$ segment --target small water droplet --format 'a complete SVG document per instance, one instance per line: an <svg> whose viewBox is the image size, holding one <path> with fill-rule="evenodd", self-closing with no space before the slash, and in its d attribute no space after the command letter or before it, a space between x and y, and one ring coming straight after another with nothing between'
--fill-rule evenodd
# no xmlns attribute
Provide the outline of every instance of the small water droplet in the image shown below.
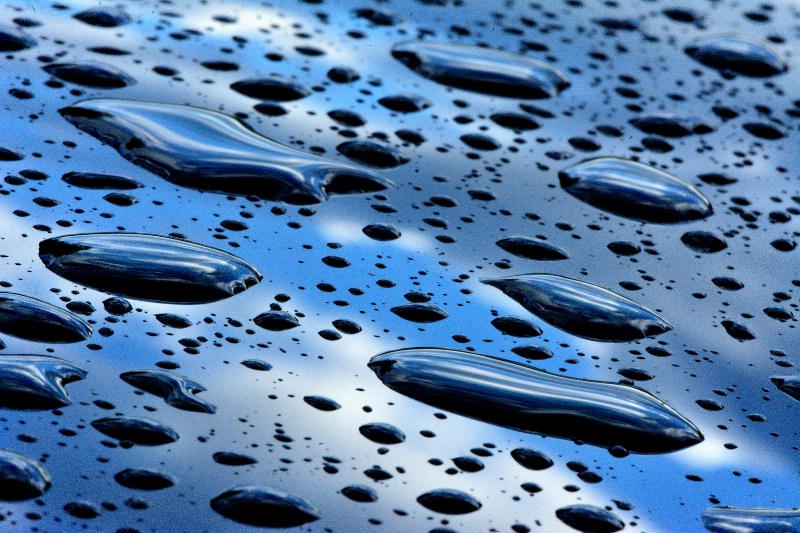
<svg viewBox="0 0 800 533"><path fill-rule="evenodd" d="M540 451L529 448L517 448L511 451L510 455L519 465L527 469L537 471L548 469L554 464L551 458L542 452Z"/></svg>

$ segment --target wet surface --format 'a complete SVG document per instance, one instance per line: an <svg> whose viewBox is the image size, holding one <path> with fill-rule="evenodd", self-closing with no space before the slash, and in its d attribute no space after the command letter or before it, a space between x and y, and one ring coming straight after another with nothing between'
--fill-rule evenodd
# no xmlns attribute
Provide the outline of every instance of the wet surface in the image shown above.
<svg viewBox="0 0 800 533"><path fill-rule="evenodd" d="M494 5L466 0L230 2L6 3L0 37L3 64L0 203L4 303L0 302L0 474L2 531L184 531L233 532L281 528L297 531L611 531L662 532L796 529L798 436L797 331L800 94L795 86L798 9L792 2L609 2L574 0ZM412 347L430 347L422 366L382 382L368 363ZM551 402L552 425L524 412L536 396ZM596 413L591 421L569 422L579 413ZM463 364L447 366L452 351Z"/></svg>

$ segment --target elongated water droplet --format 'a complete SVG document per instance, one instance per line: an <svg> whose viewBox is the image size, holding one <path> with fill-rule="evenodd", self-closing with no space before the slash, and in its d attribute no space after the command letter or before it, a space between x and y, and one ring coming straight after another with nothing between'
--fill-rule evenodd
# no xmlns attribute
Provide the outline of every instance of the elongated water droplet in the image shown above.
<svg viewBox="0 0 800 533"><path fill-rule="evenodd" d="M341 408L341 405L337 402L327 397L310 395L311 396L305 396L303 399L305 403L318 410L328 412L337 410Z"/></svg>
<svg viewBox="0 0 800 533"><path fill-rule="evenodd" d="M164 370L142 370L127 372L120 374L120 378L127 383L141 390L163 398L168 405L185 411L200 412L212 414L216 412L216 407L199 399L195 395L206 390L203 386L186 377Z"/></svg>
<svg viewBox="0 0 800 533"><path fill-rule="evenodd" d="M389 241L398 239L401 235L400 231L392 224L384 223L376 223L365 226L362 230L364 234L373 239L379 241Z"/></svg>
<svg viewBox="0 0 800 533"><path fill-rule="evenodd" d="M94 88L115 89L127 87L136 83L134 79L120 69L104 63L94 62L87 62L83 63L52 63L42 68L49 74L66 82Z"/></svg>
<svg viewBox="0 0 800 533"><path fill-rule="evenodd" d="M269 77L243 80L232 84L231 88L235 91L252 98L277 101L294 101L305 97L311 94L310 90L298 82L281 76L274 75Z"/></svg>
<svg viewBox="0 0 800 533"><path fill-rule="evenodd" d="M516 256L528 259L551 261L569 259L569 254L561 248L546 241L522 236L512 236L503 238L497 241L496 245L510 253Z"/></svg>
<svg viewBox="0 0 800 533"><path fill-rule="evenodd" d="M392 307L391 311L398 316L406 320L417 323L431 323L440 321L446 319L449 315L437 305L429 303L415 303Z"/></svg>
<svg viewBox="0 0 800 533"><path fill-rule="evenodd" d="M722 71L729 71L749 77L769 77L785 72L788 67L779 56L765 45L747 38L728 36L716 36L700 40L686 47L685 52L695 60L709 67Z"/></svg>
<svg viewBox="0 0 800 533"><path fill-rule="evenodd" d="M237 522L256 526L273 528L284 527L294 527L318 520L320 516L319 511L308 502L300 497L282 492L273 488L254 486L243 486L228 490L211 500L210 504L212 509L221 515Z"/></svg>
<svg viewBox="0 0 800 533"><path fill-rule="evenodd" d="M714 213L711 204L695 187L666 172L638 162L610 157L589 160L569 167L559 172L561 188L576 198L599 209L633 220L655 223L677 223L705 218Z"/></svg>
<svg viewBox="0 0 800 533"><path fill-rule="evenodd" d="M511 316L501 316L492 320L491 324L502 333L515 337L524 338L529 338L538 336L542 334L542 330L537 326L529 321L519 317Z"/></svg>
<svg viewBox="0 0 800 533"><path fill-rule="evenodd" d="M690 231L683 234L680 239L683 244L692 250L701 253L715 253L726 249L728 245L725 241L709 231Z"/></svg>
<svg viewBox="0 0 800 533"><path fill-rule="evenodd" d="M554 464L551 458L542 452L529 448L516 448L509 453L517 463L527 469L536 471L548 469Z"/></svg>
<svg viewBox="0 0 800 533"><path fill-rule="evenodd" d="M53 343L72 343L86 340L92 335L92 327L74 314L43 301L19 294L4 292L0 292L0 332L30 341Z"/></svg>
<svg viewBox="0 0 800 533"><path fill-rule="evenodd" d="M254 464L258 462L255 458L247 455L230 452L217 452L213 454L213 459L216 463L228 466L242 466Z"/></svg>
<svg viewBox="0 0 800 533"><path fill-rule="evenodd" d="M114 479L121 485L127 488L150 491L168 488L175 485L177 481L173 476L151 469L127 468L115 474Z"/></svg>
<svg viewBox="0 0 800 533"><path fill-rule="evenodd" d="M112 438L141 445L162 445L177 441L179 436L173 429L155 420L141 417L126 417L122 416L104 418L93 421L91 425L98 431Z"/></svg>
<svg viewBox="0 0 800 533"><path fill-rule="evenodd" d="M73 18L90 25L98 27L111 28L127 24L131 21L130 15L120 8L108 6L102 6L86 9L72 16Z"/></svg>
<svg viewBox="0 0 800 533"><path fill-rule="evenodd" d="M88 373L83 369L59 358L35 355L5 355L0 358L0 407L5 408L25 410L46 410L67 406L71 404L68 394L64 389L64 385L84 379Z"/></svg>
<svg viewBox="0 0 800 533"><path fill-rule="evenodd" d="M62 180L67 183L74 186L87 189L114 189L129 190L144 187L141 183L131 178L124 176L85 172L68 172L62 176Z"/></svg>
<svg viewBox="0 0 800 533"><path fill-rule="evenodd" d="M393 146L385 143L368 140L359 140L355 141L349 141L342 143L337 146L337 151L354 161L378 168L393 168L405 164L410 160L409 156Z"/></svg>
<svg viewBox="0 0 800 533"><path fill-rule="evenodd" d="M242 259L223 251L186 241L153 235L130 233L95 233L59 237L42 241L39 246L39 256L49 270L66 279L85 286L108 293L147 301L187 304L206 303L228 298L258 283L263 278L256 268Z"/></svg>
<svg viewBox="0 0 800 533"><path fill-rule="evenodd" d="M477 511L483 506L477 499L470 495L461 491L453 489L437 489L425 493L419 496L417 500L421 505L427 509L444 514L455 515L465 514Z"/></svg>
<svg viewBox="0 0 800 533"><path fill-rule="evenodd" d="M351 485L341 489L341 493L350 500L362 503L371 503L377 501L378 496L374 489L364 485Z"/></svg>
<svg viewBox="0 0 800 533"><path fill-rule="evenodd" d="M795 533L800 530L800 509L735 508L731 507L707 508L702 514L702 520L704 528L713 533Z"/></svg>
<svg viewBox="0 0 800 533"><path fill-rule="evenodd" d="M796 400L800 401L800 376L774 376L770 378L777 388Z"/></svg>
<svg viewBox="0 0 800 533"><path fill-rule="evenodd" d="M292 315L283 311L267 311L254 318L256 325L269 331L283 331L297 327L300 325L298 320Z"/></svg>
<svg viewBox="0 0 800 533"><path fill-rule="evenodd" d="M155 318L161 323L169 327L179 329L189 328L192 324L190 320L183 316L171 313L161 313L155 315Z"/></svg>
<svg viewBox="0 0 800 533"><path fill-rule="evenodd" d="M8 450L0 450L0 501L20 501L38 497L44 494L51 487L51 479L49 474L39 463L24 455Z"/></svg>
<svg viewBox="0 0 800 533"><path fill-rule="evenodd" d="M61 114L75 126L113 147L125 158L174 184L211 192L256 196L269 200L301 204L313 204L325 201L330 194L348 194L379 191L391 186L391 182L374 173L350 164L337 162L290 148L258 134L238 120L217 112L186 106L106 99L84 101L60 110Z"/></svg>
<svg viewBox="0 0 800 533"><path fill-rule="evenodd" d="M385 385L397 392L432 406L492 424L525 432L578 440L601 447L622 446L635 453L667 453L703 442L703 436L695 426L654 395L636 388L617 384L564 377L484 355L441 349L416 348L387 352L374 357L368 364Z"/></svg>
<svg viewBox="0 0 800 533"><path fill-rule="evenodd" d="M392 47L392 55L415 72L422 76L444 85L486 94L516 98L534 99L554 97L570 85L565 75L550 65L532 58L497 50L456 44L427 42L403 42Z"/></svg>
<svg viewBox="0 0 800 533"><path fill-rule="evenodd" d="M362 425L358 431L366 438L376 443L389 445L403 443L405 440L405 434L398 428L390 424L384 423L370 423Z"/></svg>
<svg viewBox="0 0 800 533"><path fill-rule="evenodd" d="M665 137L677 138L697 134L705 134L714 131L716 128L706 120L701 117L693 115L663 114L656 114L632 119L630 122L633 126L643 132L658 135Z"/></svg>
<svg viewBox="0 0 800 533"><path fill-rule="evenodd" d="M19 51L36 46L36 41L31 37L22 31L12 27L1 25L0 28L0 52L8 52Z"/></svg>
<svg viewBox="0 0 800 533"><path fill-rule="evenodd" d="M623 529L626 525L619 518L612 513L600 507L583 504L578 504L561 508L556 511L556 516L564 523L570 527L579 531L587 533L613 533Z"/></svg>
<svg viewBox="0 0 800 533"><path fill-rule="evenodd" d="M482 283L498 288L529 311L551 325L579 337L605 342L623 342L657 335L671 330L672 326L657 314L618 294L598 286L570 278L547 274L530 274L496 279L481 279Z"/></svg>
<svg viewBox="0 0 800 533"><path fill-rule="evenodd" d="M752 332L745 324L738 320L724 320L720 322L730 336L740 341L752 340L756 338Z"/></svg>

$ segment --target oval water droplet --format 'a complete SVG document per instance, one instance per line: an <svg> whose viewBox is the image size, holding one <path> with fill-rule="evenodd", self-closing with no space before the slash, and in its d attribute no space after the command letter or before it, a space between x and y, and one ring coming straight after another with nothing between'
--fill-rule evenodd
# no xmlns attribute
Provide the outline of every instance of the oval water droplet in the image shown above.
<svg viewBox="0 0 800 533"><path fill-rule="evenodd" d="M0 407L4 408L24 410L46 410L68 406L72 403L63 385L85 379L87 371L64 360L52 357L35 355L5 355L0 358Z"/></svg>
<svg viewBox="0 0 800 533"><path fill-rule="evenodd" d="M183 316L171 313L161 313L155 315L155 318L161 323L169 327L179 329L183 329L192 326L192 322L190 320Z"/></svg>
<svg viewBox="0 0 800 533"><path fill-rule="evenodd" d="M777 388L796 400L800 401L800 376L774 376L770 378Z"/></svg>
<svg viewBox="0 0 800 533"><path fill-rule="evenodd" d="M554 356L553 352L545 346L527 344L529 345L520 345L510 349L513 353L523 358L533 360L543 360L551 358Z"/></svg>
<svg viewBox="0 0 800 533"><path fill-rule="evenodd" d="M212 499L210 503L212 509L221 515L237 522L255 526L274 528L283 527L295 527L318 520L320 516L319 511L308 502L300 497L282 492L273 488L254 486L242 486L227 491Z"/></svg>
<svg viewBox="0 0 800 533"><path fill-rule="evenodd" d="M108 99L86 100L58 111L73 125L113 147L125 158L176 185L212 192L241 195L254 195L267 200L301 204L321 203L331 194L349 194L379 191L391 186L391 182L372 172L350 164L333 161L285 146L260 135L238 120L217 112L186 106Z"/></svg>
<svg viewBox="0 0 800 533"><path fill-rule="evenodd" d="M301 99L311 94L309 89L297 81L277 75L268 77L243 80L233 83L230 87L235 91L249 97L264 100L268 100L284 102Z"/></svg>
<svg viewBox="0 0 800 533"><path fill-rule="evenodd" d="M600 507L584 504L577 504L560 508L556 512L556 516L564 523L572 528L585 533L613 533L622 530L625 526L624 522L612 513Z"/></svg>
<svg viewBox="0 0 800 533"><path fill-rule="evenodd" d="M735 508L731 507L707 508L702 514L702 520L704 528L713 533L797 533L800 529L800 509Z"/></svg>
<svg viewBox="0 0 800 533"><path fill-rule="evenodd" d="M24 455L8 450L0 449L0 501L22 501L38 497L44 494L51 486L51 479L49 474L39 463Z"/></svg>
<svg viewBox="0 0 800 533"><path fill-rule="evenodd" d="M711 204L695 187L668 173L653 167L634 161L611 157L603 157L578 163L559 172L561 188L576 198L599 209L636 221L667 224L683 222L705 218L714 213Z"/></svg>
<svg viewBox="0 0 800 533"><path fill-rule="evenodd" d="M688 115L668 114L656 114L632 119L630 122L633 126L643 132L658 135L665 137L676 138L683 137L695 134L706 134L714 131L717 128L703 118L695 115Z"/></svg>
<svg viewBox="0 0 800 533"><path fill-rule="evenodd" d="M377 501L378 496L374 489L364 485L351 485L341 489L341 493L350 500L362 503L371 503Z"/></svg>
<svg viewBox="0 0 800 533"><path fill-rule="evenodd" d="M139 389L164 399L167 404L178 409L195 412L200 412L212 414L216 412L216 407L197 398L195 395L206 390L203 386L186 377L164 370L141 370L137 371L131 371L120 374L120 378L127 383Z"/></svg>
<svg viewBox="0 0 800 533"><path fill-rule="evenodd" d="M389 241L398 239L401 235L400 231L392 224L384 223L376 223L365 226L362 230L364 234L373 239L379 241Z"/></svg>
<svg viewBox="0 0 800 533"><path fill-rule="evenodd" d="M424 77L445 85L479 93L516 98L535 99L554 97L570 85L565 75L554 67L532 58L498 50L447 43L423 42L401 42L392 48L392 55L413 71Z"/></svg>
<svg viewBox="0 0 800 533"><path fill-rule="evenodd" d="M529 274L496 279L482 279L481 282L498 288L529 311L551 325L579 337L604 342L623 342L657 335L671 330L672 326L654 312L610 290L585 282L561 276L546 274Z"/></svg>
<svg viewBox="0 0 800 533"><path fill-rule="evenodd" d="M542 334L542 330L537 326L529 321L519 317L513 316L501 316L492 320L491 324L500 332L507 335L520 338L529 338L538 336Z"/></svg>
<svg viewBox="0 0 800 533"><path fill-rule="evenodd" d="M391 145L390 144L368 140L358 140L341 143L337 147L337 151L354 161L378 168L393 168L407 163L410 159L408 155Z"/></svg>
<svg viewBox="0 0 800 533"><path fill-rule="evenodd" d="M254 464L258 462L255 458L247 455L230 452L217 452L213 454L213 459L216 463L228 466L242 466Z"/></svg>
<svg viewBox="0 0 800 533"><path fill-rule="evenodd" d="M132 20L129 14L122 9L117 7L105 6L90 8L73 15L73 18L90 25L98 27L111 28L127 24Z"/></svg>
<svg viewBox="0 0 800 533"><path fill-rule="evenodd" d="M404 443L406 436L399 428L387 423L368 423L359 427L359 432L363 436L374 443L390 445Z"/></svg>
<svg viewBox="0 0 800 533"><path fill-rule="evenodd" d="M93 421L91 425L98 431L112 438L141 445L160 445L167 444L177 441L179 436L173 429L155 420L141 417L127 417L122 416L104 418Z"/></svg>
<svg viewBox="0 0 800 533"><path fill-rule="evenodd" d="M74 314L43 301L19 294L4 292L0 292L0 332L19 338L32 341L51 343L72 343L86 340L92 335L92 327Z"/></svg>
<svg viewBox="0 0 800 533"><path fill-rule="evenodd" d="M3 25L0 25L0 52L11 52L24 50L36 46L36 41L31 37L22 31L15 28Z"/></svg>
<svg viewBox="0 0 800 533"><path fill-rule="evenodd" d="M569 259L569 254L561 248L546 241L522 236L512 236L503 238L497 241L496 245L508 252L516 256L533 260L540 260L551 261Z"/></svg>
<svg viewBox="0 0 800 533"><path fill-rule="evenodd" d="M416 303L398 306L391 308L392 313L406 320L417 323L434 323L446 319L449 315L437 305L429 303Z"/></svg>
<svg viewBox="0 0 800 533"><path fill-rule="evenodd" d="M695 252L704 253L715 253L726 249L728 245L725 241L712 233L707 231L690 231L683 234L680 239L682 243Z"/></svg>
<svg viewBox="0 0 800 533"><path fill-rule="evenodd" d="M415 348L387 352L372 358L368 365L385 385L399 393L429 405L488 423L525 432L576 440L603 447L622 446L635 453L667 453L688 447L703 441L703 436L695 426L654 395L636 388L617 384L564 377L485 355L442 349Z"/></svg>
<svg viewBox="0 0 800 533"><path fill-rule="evenodd" d="M723 320L721 323L729 335L735 339L742 341L752 340L756 338L750 329L742 322L734 319L735 320Z"/></svg>
<svg viewBox="0 0 800 533"><path fill-rule="evenodd" d="M427 509L443 514L456 515L471 513L480 509L482 505L477 499L470 495L461 491L453 489L437 489L424 493L417 498L418 503Z"/></svg>
<svg viewBox="0 0 800 533"><path fill-rule="evenodd" d="M263 278L256 268L242 259L223 251L187 241L153 235L130 233L94 233L59 237L42 241L39 246L39 256L49 270L70 281L107 293L148 301L185 304L208 303L228 298L258 283Z"/></svg>
<svg viewBox="0 0 800 533"><path fill-rule="evenodd" d="M303 398L304 402L318 410L328 412L337 410L341 408L341 405L337 402L329 398L321 396L316 396L310 395Z"/></svg>
<svg viewBox="0 0 800 533"><path fill-rule="evenodd" d="M86 62L84 63L51 63L43 68L47 73L64 81L92 88L113 89L123 88L137 83L133 78L121 70L108 64L96 62Z"/></svg>
<svg viewBox="0 0 800 533"><path fill-rule="evenodd" d="M516 448L509 453L515 461L521 466L527 469L536 471L548 469L554 464L551 458L542 452L529 448Z"/></svg>
<svg viewBox="0 0 800 533"><path fill-rule="evenodd" d="M378 101L379 104L388 109L393 111L405 113L414 113L431 107L432 103L426 98L420 95L408 93L392 95L381 98Z"/></svg>
<svg viewBox="0 0 800 533"><path fill-rule="evenodd" d="M150 491L163 489L171 487L175 485L177 481L173 476L151 469L127 468L115 474L114 479L121 485L127 488Z"/></svg>
<svg viewBox="0 0 800 533"><path fill-rule="evenodd" d="M297 327L300 325L299 321L292 315L283 311L267 311L254 318L256 325L268 331L283 331Z"/></svg>
<svg viewBox="0 0 800 533"><path fill-rule="evenodd" d="M129 177L116 175L86 172L68 172L62 176L62 180L67 183L74 186L87 189L113 189L130 190L143 187L142 183Z"/></svg>
<svg viewBox="0 0 800 533"><path fill-rule="evenodd" d="M765 45L747 38L728 36L715 36L700 40L686 47L685 52L695 60L709 67L722 71L728 71L750 77L769 77L785 72L788 67L779 56Z"/></svg>

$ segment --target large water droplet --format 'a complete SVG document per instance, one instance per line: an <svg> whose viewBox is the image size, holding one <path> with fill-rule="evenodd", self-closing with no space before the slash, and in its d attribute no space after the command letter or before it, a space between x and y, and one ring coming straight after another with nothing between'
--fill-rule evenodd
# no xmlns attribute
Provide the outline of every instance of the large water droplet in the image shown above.
<svg viewBox="0 0 800 533"><path fill-rule="evenodd" d="M559 172L559 178L562 188L577 199L602 210L637 221L657 223L675 223L700 219L710 216L713 212L710 202L693 186L668 173L647 165L633 161L610 157L589 160L569 167Z"/></svg>
<svg viewBox="0 0 800 533"><path fill-rule="evenodd" d="M213 454L213 459L216 463L228 466L242 466L254 464L258 462L255 458L247 455L230 452L217 452Z"/></svg>
<svg viewBox="0 0 800 533"><path fill-rule="evenodd" d="M351 485L341 489L341 493L346 497L351 500L362 503L371 503L377 501L378 496L374 489L364 485Z"/></svg>
<svg viewBox="0 0 800 533"><path fill-rule="evenodd" d="M123 71L111 65L97 62L87 62L83 63L51 63L43 68L47 73L62 80L79 85L95 88L112 89L123 88L135 84L135 80Z"/></svg>
<svg viewBox="0 0 800 533"><path fill-rule="evenodd" d="M528 259L537 260L546 260L550 261L568 259L569 255L566 251L561 248L546 241L522 236L512 236L503 238L497 241L496 245L510 253L516 256Z"/></svg>
<svg viewBox="0 0 800 533"><path fill-rule="evenodd" d="M212 509L223 516L237 522L256 526L273 528L284 527L294 527L318 520L320 516L319 511L308 502L300 497L282 492L272 488L255 486L244 486L231 489L212 499L210 503Z"/></svg>
<svg viewBox="0 0 800 533"><path fill-rule="evenodd" d="M411 304L402 305L391 308L391 311L398 316L406 320L417 323L431 323L443 320L449 316L445 311L435 304L427 303L415 303Z"/></svg>
<svg viewBox="0 0 800 533"><path fill-rule="evenodd" d="M373 357L368 364L385 385L397 392L431 406L496 425L530 433L577 440L603 447L622 446L635 453L663 453L675 451L701 442L704 438L697 428L656 396L636 388L617 384L564 377L488 356L444 349L415 348L388 352Z"/></svg>
<svg viewBox="0 0 800 533"><path fill-rule="evenodd" d="M419 496L417 500L422 506L430 510L444 514L456 515L474 512L480 509L482 505L477 499L470 495L461 491L453 489L437 489L425 493Z"/></svg>
<svg viewBox="0 0 800 533"><path fill-rule="evenodd" d="M303 98L311 94L310 90L298 82L281 76L274 75L266 78L249 79L236 82L231 85L231 88L237 92L252 98L277 101L291 101Z"/></svg>
<svg viewBox="0 0 800 533"><path fill-rule="evenodd" d="M5 355L0 358L0 407L5 408L25 410L48 410L71 405L69 397L64 389L64 385L84 379L87 374L85 370L61 359L36 355Z"/></svg>
<svg viewBox="0 0 800 533"><path fill-rule="evenodd" d="M547 274L529 274L496 279L481 279L483 283L498 288L529 311L551 325L579 337L605 342L623 342L657 335L671 330L672 326L657 314L618 294L596 285L565 277Z"/></svg>
<svg viewBox="0 0 800 533"><path fill-rule="evenodd" d="M43 301L19 294L4 292L0 292L0 332L30 341L53 343L67 343L80 342L88 339L92 333L92 327L74 314Z"/></svg>
<svg viewBox="0 0 800 533"><path fill-rule="evenodd" d="M297 150L278 143L256 133L239 120L217 112L185 106L107 99L88 100L60 110L61 114L75 126L113 147L125 158L174 184L206 191L242 195L253 195L269 200L301 204L313 204L326 200L329 194L348 194L379 191L391 186L391 182L374 173L350 164L337 162Z"/></svg>
<svg viewBox="0 0 800 533"><path fill-rule="evenodd" d="M62 180L67 183L74 186L87 189L116 189L129 190L144 187L141 183L131 178L124 176L85 172L68 172L62 176Z"/></svg>
<svg viewBox="0 0 800 533"><path fill-rule="evenodd" d="M796 400L800 401L800 376L774 376L770 378L777 388Z"/></svg>
<svg viewBox="0 0 800 533"><path fill-rule="evenodd" d="M254 318L256 325L269 331L283 331L297 327L300 325L298 320L292 315L284 311L267 311Z"/></svg>
<svg viewBox="0 0 800 533"><path fill-rule="evenodd" d="M702 521L705 528L713 533L797 533L800 529L800 509L777 509L718 507L706 509L702 514Z"/></svg>
<svg viewBox="0 0 800 533"><path fill-rule="evenodd" d="M701 117L693 115L663 114L655 114L633 119L630 122L633 126L643 132L662 136L679 138L695 134L707 134L717 129L707 121Z"/></svg>
<svg viewBox="0 0 800 533"><path fill-rule="evenodd" d="M342 143L337 146L338 151L350 159L373 167L382 168L393 168L407 163L410 159L406 154L388 143L379 142L368 140L357 140Z"/></svg>
<svg viewBox="0 0 800 533"><path fill-rule="evenodd" d="M19 51L36 46L36 41L25 33L15 28L3 25L4 26L0 26L0 52L8 52Z"/></svg>
<svg viewBox="0 0 800 533"><path fill-rule="evenodd" d="M610 512L600 507L584 504L577 504L558 509L555 514L561 521L572 528L585 533L613 533L623 529L626 525L619 518Z"/></svg>
<svg viewBox="0 0 800 533"><path fill-rule="evenodd" d="M150 491L164 489L175 485L177 481L173 476L151 469L127 468L115 474L114 479L121 485L127 488Z"/></svg>
<svg viewBox="0 0 800 533"><path fill-rule="evenodd" d="M127 383L139 389L163 398L168 405L185 411L200 412L212 414L216 412L216 407L199 399L195 395L206 390L203 386L186 377L164 370L142 370L127 372L120 374L120 378Z"/></svg>
<svg viewBox="0 0 800 533"><path fill-rule="evenodd" d="M37 462L24 455L7 450L0 450L0 501L21 501L41 496L51 487L51 478L47 471Z"/></svg>
<svg viewBox="0 0 800 533"><path fill-rule="evenodd" d="M779 56L765 45L746 38L727 36L716 36L700 40L686 47L685 52L695 60L709 67L722 71L729 71L751 77L768 77L785 72L788 67Z"/></svg>
<svg viewBox="0 0 800 533"><path fill-rule="evenodd" d="M141 417L127 417L121 416L104 418L93 421L91 425L98 431L110 437L123 441L127 441L141 445L162 445L177 441L179 436L173 429L155 420Z"/></svg>
<svg viewBox="0 0 800 533"><path fill-rule="evenodd" d="M517 463L527 469L536 471L548 469L554 464L551 458L542 452L529 448L516 448L509 453Z"/></svg>
<svg viewBox="0 0 800 533"><path fill-rule="evenodd" d="M228 298L258 283L263 278L256 268L242 259L223 251L186 241L153 235L130 233L95 233L59 237L42 241L39 246L39 256L49 270L70 281L108 293L149 301L188 304L205 303Z"/></svg>
<svg viewBox="0 0 800 533"><path fill-rule="evenodd" d="M446 43L422 42L403 42L392 47L392 55L412 70L424 77L445 85L480 93L517 98L533 99L554 97L570 85L565 75L553 67L535 59L507 52L485 48Z"/></svg>
<svg viewBox="0 0 800 533"><path fill-rule="evenodd" d="M120 8L108 6L102 6L86 9L72 16L73 18L93 26L107 28L117 27L129 23L131 19L130 15Z"/></svg>
<svg viewBox="0 0 800 533"><path fill-rule="evenodd" d="M707 231L690 231L683 234L680 239L682 243L692 250L701 253L715 253L726 249L728 245L725 241L712 233Z"/></svg>
<svg viewBox="0 0 800 533"><path fill-rule="evenodd" d="M360 426L359 431L363 436L371 441L381 444L385 444L389 445L403 443L405 440L405 434L399 428L387 423L370 423Z"/></svg>

